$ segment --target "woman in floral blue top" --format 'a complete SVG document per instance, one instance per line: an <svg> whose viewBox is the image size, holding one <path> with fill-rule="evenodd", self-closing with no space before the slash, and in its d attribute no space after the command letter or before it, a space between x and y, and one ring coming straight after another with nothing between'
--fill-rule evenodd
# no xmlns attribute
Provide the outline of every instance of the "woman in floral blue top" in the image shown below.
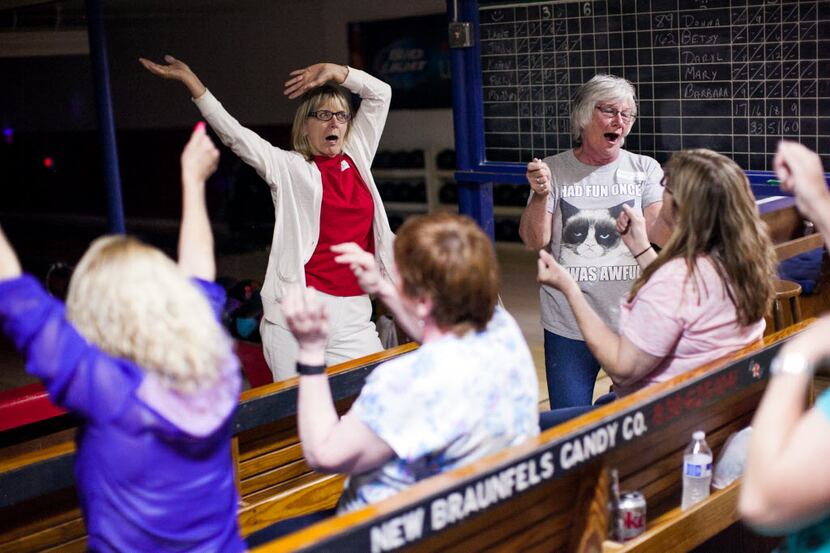
<svg viewBox="0 0 830 553"><path fill-rule="evenodd" d="M410 218L401 228L394 245L397 284L382 279L372 256L353 244L334 245L338 262L350 265L363 289L384 301L406 332L422 344L418 350L382 364L374 370L348 414L338 419L323 366L329 320L313 289L295 290L283 302L288 322L300 345L297 367L300 377L298 416L299 431L306 460L318 470L350 474L337 512L349 511L386 498L423 479L458 467L538 434L538 385L534 365L526 343L514 319L497 304L499 278L492 242L470 218L442 213Z"/></svg>

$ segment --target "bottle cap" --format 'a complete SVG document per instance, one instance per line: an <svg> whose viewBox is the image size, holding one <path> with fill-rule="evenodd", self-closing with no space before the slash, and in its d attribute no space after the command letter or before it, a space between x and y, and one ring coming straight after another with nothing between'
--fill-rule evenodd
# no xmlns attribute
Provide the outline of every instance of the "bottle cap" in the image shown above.
<svg viewBox="0 0 830 553"><path fill-rule="evenodd" d="M705 432L701 430L700 430L693 432L693 439L699 441L704 439L705 437Z"/></svg>

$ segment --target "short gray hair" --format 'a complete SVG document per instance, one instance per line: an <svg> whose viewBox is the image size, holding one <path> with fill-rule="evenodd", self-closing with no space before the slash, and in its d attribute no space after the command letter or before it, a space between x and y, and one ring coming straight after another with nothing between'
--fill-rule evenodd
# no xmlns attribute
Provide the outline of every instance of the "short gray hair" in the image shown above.
<svg viewBox="0 0 830 553"><path fill-rule="evenodd" d="M594 109L599 103L614 101L626 101L631 102L635 116L637 112L636 92L633 83L623 78L606 74L597 74L578 89L572 101L570 120L572 139L579 145L582 141L582 131L591 121Z"/></svg>

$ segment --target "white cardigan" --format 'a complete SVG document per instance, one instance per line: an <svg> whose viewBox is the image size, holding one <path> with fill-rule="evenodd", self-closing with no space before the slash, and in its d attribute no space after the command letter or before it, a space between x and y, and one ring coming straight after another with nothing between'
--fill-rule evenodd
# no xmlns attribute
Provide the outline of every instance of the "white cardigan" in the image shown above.
<svg viewBox="0 0 830 553"><path fill-rule="evenodd" d="M305 286L304 267L315 250L319 238L322 195L322 176L315 163L307 161L301 154L277 148L240 123L228 113L209 90L194 101L207 121L223 143L254 169L269 186L275 209L275 221L272 244L263 288L261 292L265 317L272 322L280 320L277 305L289 287L298 285ZM349 68L347 78L342 85L362 98L360 107L352 121L350 132L343 151L352 158L358 171L372 194L374 205L373 226L375 257L382 275L389 280L393 261L392 245L394 238L379 194L371 173L371 166L385 123L391 100L391 86L360 70Z"/></svg>

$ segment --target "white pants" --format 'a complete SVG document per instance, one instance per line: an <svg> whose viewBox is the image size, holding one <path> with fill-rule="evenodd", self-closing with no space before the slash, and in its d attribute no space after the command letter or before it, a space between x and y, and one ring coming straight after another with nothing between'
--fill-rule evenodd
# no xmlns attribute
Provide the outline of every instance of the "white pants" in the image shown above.
<svg viewBox="0 0 830 553"><path fill-rule="evenodd" d="M325 360L327 367L383 350L375 325L371 320L372 308L368 295L345 297L333 296L317 291L326 307L329 321L329 337L326 345ZM263 317L260 327L264 357L274 377L274 382L296 376L296 359L299 345L288 328L281 310L276 311L278 320L269 320Z"/></svg>

